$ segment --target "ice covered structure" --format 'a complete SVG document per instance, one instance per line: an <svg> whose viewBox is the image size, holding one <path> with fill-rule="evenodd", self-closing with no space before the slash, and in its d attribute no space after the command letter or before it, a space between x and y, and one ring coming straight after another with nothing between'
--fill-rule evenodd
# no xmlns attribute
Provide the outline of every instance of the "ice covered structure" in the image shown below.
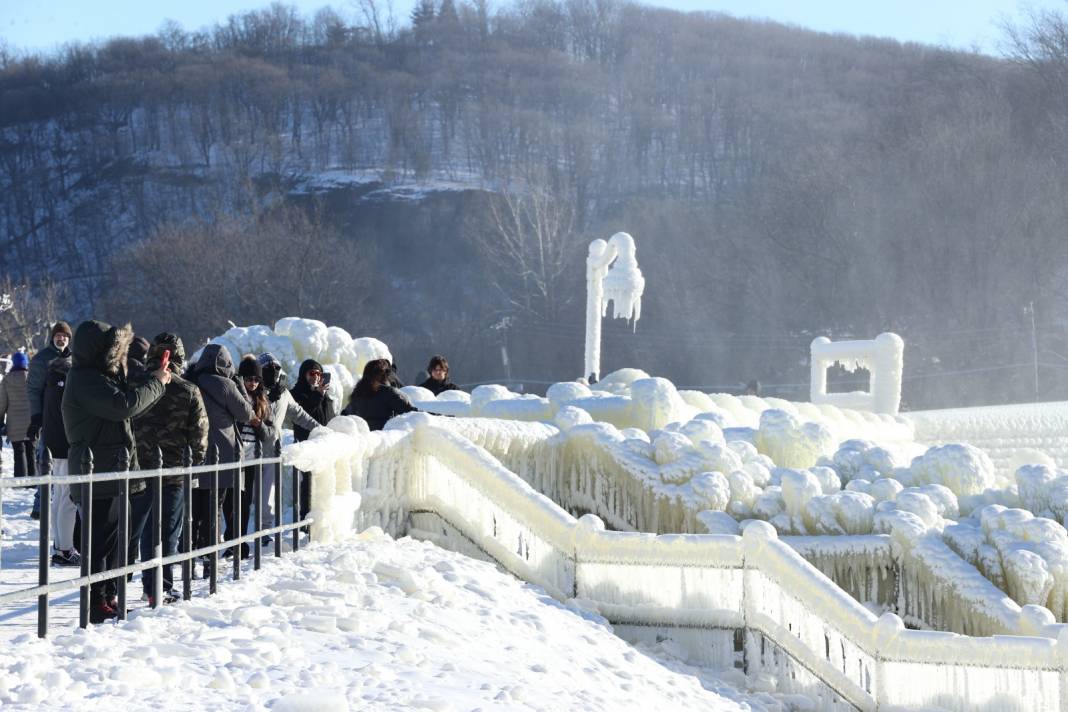
<svg viewBox="0 0 1068 712"><path fill-rule="evenodd" d="M607 241L599 239L592 241L589 247L587 259L587 306L584 369L581 376L596 381L600 376L601 320L606 314L611 301L613 317L631 319L635 327L641 315L641 298L644 290L645 282L636 260L634 240L628 233L618 232Z"/></svg>
<svg viewBox="0 0 1068 712"><path fill-rule="evenodd" d="M873 340L858 340L833 342L826 337L818 337L812 341L810 350L811 368L810 398L813 403L828 403L840 406L893 415L897 413L900 404L903 369L904 342L898 335L888 332L879 335ZM836 363L842 365L849 373L864 368L870 372L870 392L827 393L827 369Z"/></svg>
<svg viewBox="0 0 1068 712"><path fill-rule="evenodd" d="M377 339L366 337L354 338L344 329L334 326L327 327L322 321L295 317L279 319L273 329L265 324L245 327L234 326L221 335L213 338L208 342L225 345L236 363L244 353L259 354L270 351L282 364L292 384L298 373L300 364L307 359L314 359L323 365L324 369L332 374L330 389L333 397L340 403L344 404L368 361L383 358L393 361L387 345Z"/></svg>
<svg viewBox="0 0 1068 712"><path fill-rule="evenodd" d="M918 436L912 415L890 416L839 408L833 405L677 390L671 383L631 368L608 374L594 386L570 381L553 385L544 398L493 386L435 396L414 386L405 390L420 409L451 415L441 427L478 445L539 492L575 513L594 512L614 529L670 533L734 533L756 519L768 520L783 536L804 537L806 556L843 587L869 603L884 602L898 574L911 598L899 608L913 622L959 626L965 631L1015 632L1041 619L1028 604L1045 593L1036 571L1053 571L1047 556L1027 548L1010 556L1014 596L1000 595L981 569L956 554L944 532L960 517L991 504L1018 507L1024 498L1056 517L1062 473L1046 461L1047 470L1024 471L1013 481L978 450L958 443L929 449ZM370 358L389 356L385 346L372 340L353 340L344 332L310 320L292 319L267 327L234 328L224 335L235 352L272 350L293 370L302 358L316 358L336 373L334 381L341 385ZM931 601L950 588L944 577L970 570L959 590L956 618L939 618ZM356 488L346 507L378 508L388 487ZM320 518L327 529L343 530L347 515L322 512ZM333 490L344 495L344 479L360 479L351 469L334 473ZM372 475L403 481L403 471L380 472L374 464ZM1057 577L1045 598L1056 607ZM382 447L403 449L401 434ZM372 461L400 462L382 451ZM892 556L888 537L899 542Z"/></svg>
<svg viewBox="0 0 1068 712"><path fill-rule="evenodd" d="M993 463L995 471L1000 477L1012 478L1019 467L1026 464L1044 464L1068 469L1068 402L1052 402L910 412L906 416L913 428L916 441L931 445L966 443L985 452Z"/></svg>
<svg viewBox="0 0 1068 712"><path fill-rule="evenodd" d="M1017 630L1028 635L975 638L906 628L898 616L888 613L878 617L841 590L780 539L768 523L750 522L739 535L663 535L608 531L595 515L576 520L492 455L456 431L449 420L414 414L395 420L386 431L367 434L356 419L340 419L329 426L339 437L325 434L286 449L287 462L313 471L313 510L334 521L317 481L324 477L362 496L351 527L380 526L396 535L407 534L489 559L561 600L580 599L583 608L603 615L621 637L638 641L661 635L675 640L681 652L705 663L733 667L740 644L742 672L784 691L814 696L820 709L883 709L914 706L954 709L1058 709L1066 702L1060 680L1068 671L1068 636L1041 607L1025 606L1015 609ZM910 547L939 543L910 512L902 512L895 535ZM491 439L499 421L465 422ZM525 434L555 427L539 423L514 423ZM710 516L710 525L732 529L722 517ZM1040 569L1033 557L1024 556L1020 566ZM722 490L722 482L707 482L712 493ZM571 429L581 431L598 425L578 423ZM913 522L913 536L897 535ZM946 559L949 568L961 558Z"/></svg>

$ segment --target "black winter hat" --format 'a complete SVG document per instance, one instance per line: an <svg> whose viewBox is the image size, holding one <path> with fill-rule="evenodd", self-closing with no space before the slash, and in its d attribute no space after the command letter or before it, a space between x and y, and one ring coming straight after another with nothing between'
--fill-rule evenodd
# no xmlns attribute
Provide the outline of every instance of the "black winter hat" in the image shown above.
<svg viewBox="0 0 1068 712"><path fill-rule="evenodd" d="M262 382L262 368L254 356L246 356L241 361L238 368L238 375L242 377L254 377L259 378Z"/></svg>

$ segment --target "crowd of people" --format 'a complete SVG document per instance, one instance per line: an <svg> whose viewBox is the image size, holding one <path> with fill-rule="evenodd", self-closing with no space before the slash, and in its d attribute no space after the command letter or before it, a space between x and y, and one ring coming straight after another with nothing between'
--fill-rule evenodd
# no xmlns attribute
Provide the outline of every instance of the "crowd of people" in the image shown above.
<svg viewBox="0 0 1068 712"><path fill-rule="evenodd" d="M218 480L207 474L192 478L191 542L194 550L251 533L252 506L260 512L265 526L273 522L274 468L264 468L259 501L254 502L256 466L244 465L258 455L273 456L286 428L298 443L340 413L362 417L371 430L381 430L391 417L416 410L402 391L394 364L386 359L370 360L343 410L330 394L330 373L314 359L304 360L290 389L282 363L270 353L244 355L235 368L232 355L224 345L207 344L194 363L187 363L182 339L164 331L151 341L135 336L129 325L118 326L87 319L73 332L65 321L54 324L48 345L29 358L23 351L12 354L10 371L0 381L0 422L12 446L15 477L51 473L56 479L49 502L54 548L51 563L57 566L81 566L79 529L89 520L89 570L93 573L121 567L119 520L123 488L121 480L105 480L91 485L60 485L64 476L210 464L231 465L218 470ZM147 525L154 505L146 479L131 479L127 489L129 529L127 562L153 558L155 528ZM163 557L178 553L182 545L185 521L184 475L162 476L160 484L160 543ZM113 578L90 585L90 622L98 623L117 616L117 584ZM445 357L433 356L421 386L436 394L454 388ZM163 566L161 604L175 601L173 566ZM310 510L311 478L301 472L299 516L303 520ZM155 570L150 568L141 577L145 600L155 604ZM206 576L214 558L201 557L200 572ZM40 517L39 488L30 515ZM238 555L247 556L250 548L244 542Z"/></svg>

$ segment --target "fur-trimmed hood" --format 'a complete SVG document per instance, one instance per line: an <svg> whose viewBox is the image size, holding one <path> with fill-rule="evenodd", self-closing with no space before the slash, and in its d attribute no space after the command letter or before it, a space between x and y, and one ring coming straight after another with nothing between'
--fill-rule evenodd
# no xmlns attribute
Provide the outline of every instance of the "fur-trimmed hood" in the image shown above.
<svg viewBox="0 0 1068 712"><path fill-rule="evenodd" d="M71 347L73 366L91 368L113 376L124 373L128 351L134 335L130 325L114 326L95 320L88 320L81 323L75 332Z"/></svg>

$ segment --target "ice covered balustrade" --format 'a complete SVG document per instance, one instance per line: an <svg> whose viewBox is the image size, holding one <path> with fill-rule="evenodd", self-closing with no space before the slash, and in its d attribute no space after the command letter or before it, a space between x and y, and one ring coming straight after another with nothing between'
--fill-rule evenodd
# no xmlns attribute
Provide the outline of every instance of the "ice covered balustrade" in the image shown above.
<svg viewBox="0 0 1068 712"><path fill-rule="evenodd" d="M781 692L795 691L816 698L820 709L884 709L909 705L954 710L988 709L1011 710L1059 709L1068 700L1063 681L1068 678L1068 637L1055 626L1041 626L1049 637L1021 636L972 637L907 629L893 613L877 617L850 597L779 539L770 523L750 522L742 535L661 535L608 531L593 514L577 520L517 476L487 451L431 417L417 414L393 421L389 430L369 434L359 418L340 417L313 432L309 441L286 447L285 461L313 473L313 535L324 540L375 522L397 535L410 534L487 558L554 595L601 612L621 635L632 639L672 638L697 662L736 665L755 679L772 676Z"/></svg>
<svg viewBox="0 0 1068 712"><path fill-rule="evenodd" d="M915 431L915 440L930 444L967 443L983 450L992 460L998 473L1010 478L1019 466L1027 464L1045 464L1068 469L1068 401L911 412L907 416Z"/></svg>

